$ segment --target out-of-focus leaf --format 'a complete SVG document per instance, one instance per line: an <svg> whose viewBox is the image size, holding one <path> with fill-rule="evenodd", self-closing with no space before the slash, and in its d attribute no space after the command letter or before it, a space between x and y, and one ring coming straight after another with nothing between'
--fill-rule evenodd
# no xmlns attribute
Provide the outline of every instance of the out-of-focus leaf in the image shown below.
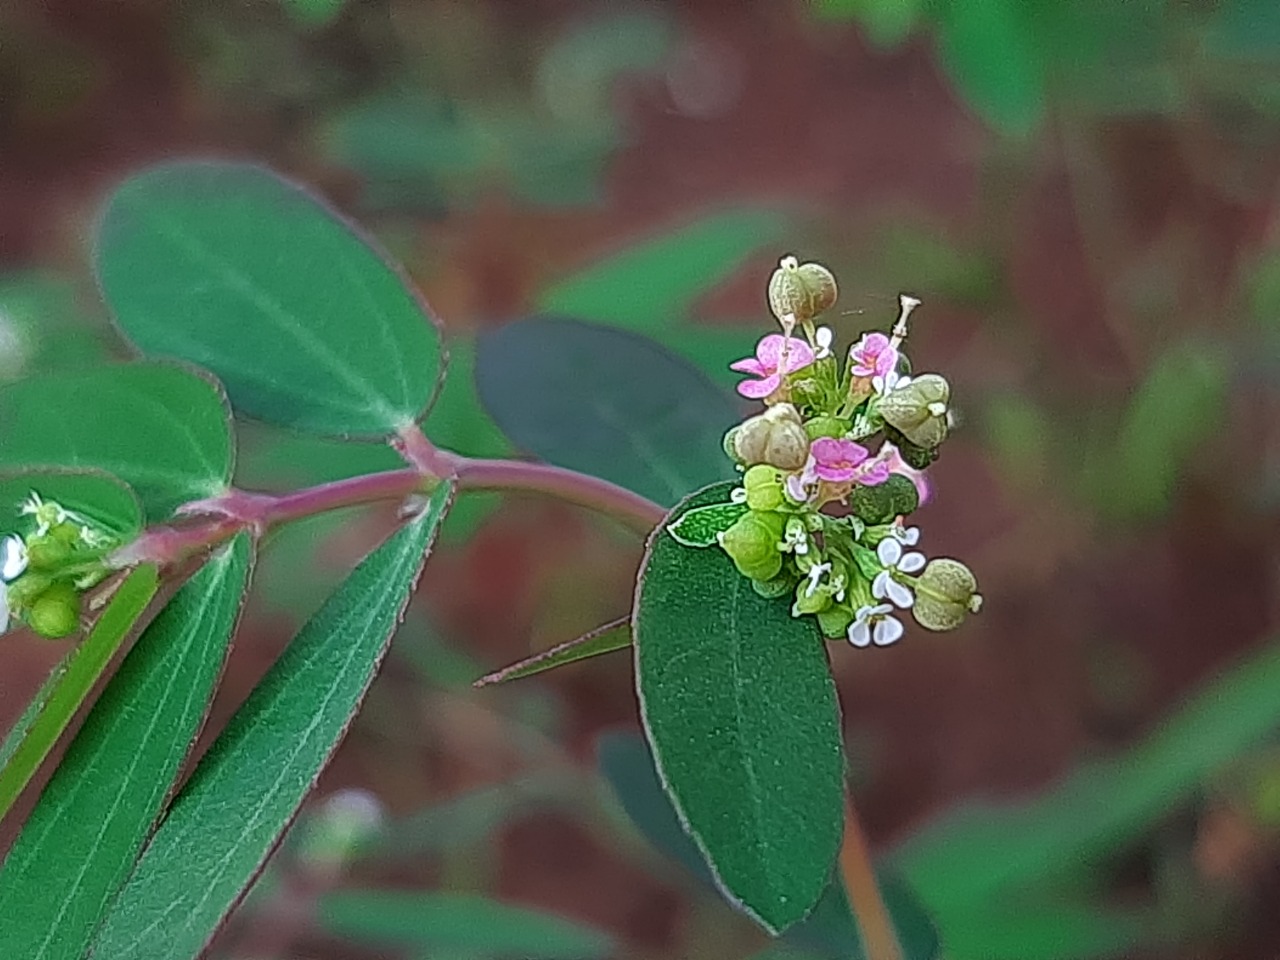
<svg viewBox="0 0 1280 960"><path fill-rule="evenodd" d="M1009 897L1042 886L1046 881L1076 876L1126 848L1171 810L1184 803L1201 782L1280 727L1280 650L1273 643L1216 679L1146 739L1114 759L1086 764L1062 783L1026 805L971 803L960 807L907 840L891 858L937 918L946 940L952 927L965 928L969 916L983 908L1007 906Z"/></svg>
<svg viewBox="0 0 1280 960"><path fill-rule="evenodd" d="M164 519L179 503L224 493L231 474L233 455L229 413L218 385L186 368L168 363L140 362L110 366L74 374L59 374L0 385L0 467L41 467L92 468L108 472L134 489L150 519Z"/></svg>
<svg viewBox="0 0 1280 960"><path fill-rule="evenodd" d="M0 275L0 381L60 371L86 367L107 358L107 349L105 344L106 322L90 315L82 308L74 284L51 273L31 271Z"/></svg>
<svg viewBox="0 0 1280 960"><path fill-rule="evenodd" d="M1045 71L1044 54L1038 38L1028 25L1025 5L1019 0L961 0L946 4L939 23L942 60L961 94L980 115L1003 132L1018 135L1029 134L1039 123L1045 111Z"/></svg>
<svg viewBox="0 0 1280 960"><path fill-rule="evenodd" d="M528 960L590 960L615 956L616 946L607 934L559 917L501 903L478 896L438 893L411 893L387 891L344 891L322 896L318 910L320 923L328 932L359 943L390 946L418 946L436 950L467 951L477 956Z"/></svg>
<svg viewBox="0 0 1280 960"><path fill-rule="evenodd" d="M694 368L639 334L557 318L537 317L511 323L480 338L476 372L480 397L496 421L517 446L555 464L602 477L667 505L705 483L731 476L734 468L720 447L723 434L741 418L737 403Z"/></svg>
<svg viewBox="0 0 1280 960"><path fill-rule="evenodd" d="M856 19L874 45L891 49L906 39L919 20L924 6L923 0L814 0L815 13L821 18L835 20Z"/></svg>
<svg viewBox="0 0 1280 960"><path fill-rule="evenodd" d="M36 714L20 725L20 739L7 741L3 750L8 759L0 772L0 819L5 816L55 745L158 589L159 581L155 567L145 566L134 570L126 576L86 637L59 665L55 674L36 697L41 704Z"/></svg>
<svg viewBox="0 0 1280 960"><path fill-rule="evenodd" d="M784 218L771 211L747 208L722 212L633 245L561 281L546 290L538 301L541 310L636 330L657 330L687 319L696 299L733 274L751 253L778 242L788 226Z"/></svg>
<svg viewBox="0 0 1280 960"><path fill-rule="evenodd" d="M838 705L822 638L812 618L792 618L787 603L761 598L722 550L681 547L666 528L686 510L728 500L731 483L713 485L683 500L651 536L639 579L632 624L641 715L665 787L685 826L705 855L726 895L773 932L787 929L808 915L828 885L843 830L844 773Z"/></svg>
<svg viewBox="0 0 1280 960"><path fill-rule="evenodd" d="M0 956L47 960L81 957L109 902L129 871L178 776L181 763L198 734L224 660L248 577L250 550L249 535L243 534L220 551L179 591L141 635L67 751L0 870Z"/></svg>
<svg viewBox="0 0 1280 960"><path fill-rule="evenodd" d="M992 902L987 909L976 909L969 913L950 916L944 926L948 960L1082 960L1116 956L1137 944L1149 929L1149 919L1135 912L1125 912L1116 908L1072 903L1056 895L1051 903L1023 902Z"/></svg>
<svg viewBox="0 0 1280 960"><path fill-rule="evenodd" d="M662 331L659 338L664 347L690 361L719 386L729 390L744 379L744 374L730 370L730 363L754 355L760 329L746 326L736 326L683 325Z"/></svg>
<svg viewBox="0 0 1280 960"><path fill-rule="evenodd" d="M1207 52L1220 57L1266 63L1273 63L1280 59L1280 6L1267 0L1226 0L1214 6L1214 13L1202 36L1202 41Z"/></svg>
<svg viewBox="0 0 1280 960"><path fill-rule="evenodd" d="M346 0L282 0L285 10L300 24L309 28L316 28L329 25L340 15L346 4Z"/></svg>
<svg viewBox="0 0 1280 960"><path fill-rule="evenodd" d="M33 517L22 513L23 505L34 492L43 500L55 502L64 508L119 536L122 541L130 538L142 528L142 510L137 498L129 488L109 475L98 471L30 470L14 473L0 473L0 532L26 532L34 523Z"/></svg>
<svg viewBox="0 0 1280 960"><path fill-rule="evenodd" d="M197 956L254 879L344 735L378 670L454 491L444 483L432 495L428 506L364 559L295 638L224 729L181 792L109 911L93 946L98 956L158 960Z"/></svg>
<svg viewBox="0 0 1280 960"><path fill-rule="evenodd" d="M237 411L269 421L318 434L383 436L422 416L436 391L442 361L439 332L421 300L363 236L325 204L296 185L264 169L238 163L185 161L163 165L139 174L118 187L98 228L96 258L100 284L121 328L143 351L197 362L220 376Z"/></svg>
<svg viewBox="0 0 1280 960"><path fill-rule="evenodd" d="M631 643L629 620L624 618L604 625L581 636L524 659L483 677L475 682L474 686L481 687L499 684L533 675L578 661L629 647Z"/></svg>

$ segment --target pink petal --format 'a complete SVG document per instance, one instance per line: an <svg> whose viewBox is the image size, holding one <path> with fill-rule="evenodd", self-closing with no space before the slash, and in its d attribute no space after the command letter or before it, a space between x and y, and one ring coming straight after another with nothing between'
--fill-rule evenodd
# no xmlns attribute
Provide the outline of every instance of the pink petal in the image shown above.
<svg viewBox="0 0 1280 960"><path fill-rule="evenodd" d="M786 338L778 334L771 334L764 337L757 343L756 356L761 363L770 370L776 370L780 360L782 351Z"/></svg>
<svg viewBox="0 0 1280 960"><path fill-rule="evenodd" d="M763 377L768 375L768 371L760 361L753 357L736 361L730 365L730 369L736 371L749 373L753 375Z"/></svg>
<svg viewBox="0 0 1280 960"><path fill-rule="evenodd" d="M842 483L851 480L855 475L855 469L850 466L832 466L820 464L816 468L816 472L817 476L824 480L835 483Z"/></svg>
<svg viewBox="0 0 1280 960"><path fill-rule="evenodd" d="M783 372L793 372L808 366L814 362L815 356L813 351L808 344L801 340L792 338L786 364Z"/></svg>
<svg viewBox="0 0 1280 960"><path fill-rule="evenodd" d="M737 384L737 390L742 396L752 399L762 399L773 393L780 386L781 378L775 374L760 380L747 380Z"/></svg>

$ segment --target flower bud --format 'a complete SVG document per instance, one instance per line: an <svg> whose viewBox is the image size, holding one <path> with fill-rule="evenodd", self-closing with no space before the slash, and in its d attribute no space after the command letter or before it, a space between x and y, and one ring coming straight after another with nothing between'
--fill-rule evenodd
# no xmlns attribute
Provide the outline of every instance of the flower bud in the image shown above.
<svg viewBox="0 0 1280 960"><path fill-rule="evenodd" d="M771 310L780 322L789 315L799 323L807 325L836 302L838 293L835 279L830 270L819 264L811 262L799 264L795 257L784 257L771 277L768 288L768 297Z"/></svg>
<svg viewBox="0 0 1280 960"><path fill-rule="evenodd" d="M961 562L948 558L937 558L929 562L918 578L916 585L916 598L912 613L917 622L926 629L941 631L954 629L962 623L968 613L978 613L983 599L977 592L977 582L971 571Z"/></svg>
<svg viewBox="0 0 1280 960"><path fill-rule="evenodd" d="M796 590L796 597L792 609L792 616L798 616L804 614L817 614L829 608L833 603L829 592L821 590L810 591L808 581L801 581Z"/></svg>
<svg viewBox="0 0 1280 960"><path fill-rule="evenodd" d="M35 599L26 618L33 630L41 636L52 639L62 638L76 631L79 625L81 609L81 596L72 584L63 581L54 583Z"/></svg>
<svg viewBox="0 0 1280 960"><path fill-rule="evenodd" d="M808 456L809 440L798 412L792 404L779 403L769 407L766 411L743 422L733 434L734 458L743 465L768 464L783 470L796 470L803 466Z"/></svg>
<svg viewBox="0 0 1280 960"><path fill-rule="evenodd" d="M913 379L905 386L891 391L879 400L877 408L886 423L897 429L912 443L924 448L935 448L946 438L948 429L947 406L950 394L949 383L939 374L924 374Z"/></svg>
<svg viewBox="0 0 1280 960"><path fill-rule="evenodd" d="M834 606L817 613L817 619L819 627L824 637L844 639L854 619L854 614L845 606Z"/></svg>
<svg viewBox="0 0 1280 960"><path fill-rule="evenodd" d="M30 568L38 570L56 570L67 563L72 554L72 545L67 542L65 537L56 536L58 528L54 528L50 535L34 537L27 542L27 555Z"/></svg>
<svg viewBox="0 0 1280 960"><path fill-rule="evenodd" d="M883 483L873 486L855 485L849 495L849 504L854 515L870 526L886 523L898 516L907 515L919 506L919 498L914 483L907 477L900 474L891 474Z"/></svg>
<svg viewBox="0 0 1280 960"><path fill-rule="evenodd" d="M804 426L807 434L811 440L823 437L836 438L842 438L848 433L851 427L849 422L835 417L827 416L820 416L806 422Z"/></svg>
<svg viewBox="0 0 1280 960"><path fill-rule="evenodd" d="M782 558L777 546L783 531L784 517L775 513L749 511L736 521L730 528L718 536L720 544L733 561L739 572L755 581L770 581L781 572Z"/></svg>
<svg viewBox="0 0 1280 960"><path fill-rule="evenodd" d="M10 608L18 611L30 608L37 598L49 588L53 582L52 578L44 574L33 571L29 571L7 585L7 601Z"/></svg>
<svg viewBox="0 0 1280 960"><path fill-rule="evenodd" d="M767 464L758 464L747 470L743 482L746 495L746 503L749 509L759 511L772 511L783 505L784 501L782 475L778 469Z"/></svg>

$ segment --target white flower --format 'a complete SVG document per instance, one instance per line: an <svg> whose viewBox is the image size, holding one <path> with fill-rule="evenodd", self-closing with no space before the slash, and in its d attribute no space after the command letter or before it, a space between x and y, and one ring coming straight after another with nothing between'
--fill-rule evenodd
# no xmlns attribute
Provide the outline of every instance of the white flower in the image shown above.
<svg viewBox="0 0 1280 960"><path fill-rule="evenodd" d="M783 552L793 552L799 556L807 554L809 547L809 538L803 522L796 517L787 522L785 529L783 541L777 544L777 548Z"/></svg>
<svg viewBox="0 0 1280 960"><path fill-rule="evenodd" d="M831 347L833 340L833 332L829 327L823 326L819 326L815 332L815 359L822 359L831 355Z"/></svg>
<svg viewBox="0 0 1280 960"><path fill-rule="evenodd" d="M7 585L4 581L0 581L0 634L2 634L7 630L9 621L9 611L7 599Z"/></svg>
<svg viewBox="0 0 1280 960"><path fill-rule="evenodd" d="M899 608L910 608L914 602L914 598L910 590L892 576L896 572L911 574L924 568L926 562L924 556L917 552L903 554L902 545L896 538L890 537L881 541L877 548L877 555L881 564L884 568L875 578L872 585L872 595L878 599L887 599Z"/></svg>
<svg viewBox="0 0 1280 960"><path fill-rule="evenodd" d="M58 503L51 501L44 501L37 492L32 491L29 496L20 506L20 514L32 516L37 520L35 535L42 536L47 533L51 527L67 520L67 513Z"/></svg>
<svg viewBox="0 0 1280 960"><path fill-rule="evenodd" d="M873 644L880 647L888 646L894 643L903 635L904 629L900 621L892 616L894 608L887 603L874 606L864 605L858 609L855 620L848 630L848 641L856 647L863 648Z"/></svg>
<svg viewBox="0 0 1280 960"><path fill-rule="evenodd" d="M0 581L7 582L13 581L25 571L27 564L27 557L25 545L22 539L11 534L0 541Z"/></svg>
<svg viewBox="0 0 1280 960"><path fill-rule="evenodd" d="M833 565L829 562L815 564L811 567L806 575L809 581L808 585L805 592L806 597L812 596L817 589L820 581L823 575L831 571Z"/></svg>
<svg viewBox="0 0 1280 960"><path fill-rule="evenodd" d="M892 391L904 388L912 382L912 377L905 375L899 375L896 370L891 370L882 377L873 377L873 387L878 394L885 395Z"/></svg>
<svg viewBox="0 0 1280 960"><path fill-rule="evenodd" d="M913 546L918 543L920 536L920 532L918 527L907 527L896 524L890 528L890 535L899 542L905 546Z"/></svg>

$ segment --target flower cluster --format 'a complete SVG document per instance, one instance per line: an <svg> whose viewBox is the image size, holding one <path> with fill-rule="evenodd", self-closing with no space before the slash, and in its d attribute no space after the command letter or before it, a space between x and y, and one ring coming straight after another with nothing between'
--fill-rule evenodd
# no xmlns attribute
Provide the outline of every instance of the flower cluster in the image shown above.
<svg viewBox="0 0 1280 960"><path fill-rule="evenodd" d="M898 612L909 609L918 623L931 630L951 630L982 605L973 574L960 562L943 558L928 561L914 549L921 534L904 520L931 494L925 470L935 460L951 426L949 383L937 373L912 376L903 348L909 316L920 301L902 295L900 315L891 333L865 332L842 359L832 352L832 331L813 322L836 301L836 283L827 268L785 257L769 284L769 301L783 331L762 337L753 356L731 366L749 377L737 386L742 396L763 401L767 408L729 431L724 448L743 473L742 485L733 491L733 502L744 508L729 514L715 539L762 596L791 598L793 616L815 615L825 637L844 637L857 647L892 645L904 634Z"/></svg>
<svg viewBox="0 0 1280 960"><path fill-rule="evenodd" d="M0 634L9 628L11 618L21 619L40 635L52 638L67 636L79 627L83 592L100 583L110 573L102 559L117 541L95 522L33 492L20 506L21 515L30 518L28 531L23 535L11 534L0 539Z"/></svg>

